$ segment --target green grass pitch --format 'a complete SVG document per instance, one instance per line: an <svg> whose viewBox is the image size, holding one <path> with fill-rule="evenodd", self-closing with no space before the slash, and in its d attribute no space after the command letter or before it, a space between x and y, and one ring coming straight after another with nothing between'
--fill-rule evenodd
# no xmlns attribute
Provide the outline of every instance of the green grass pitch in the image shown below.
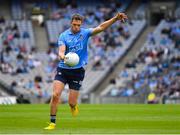
<svg viewBox="0 0 180 135"><path fill-rule="evenodd" d="M78 117L72 117L70 111L69 106L67 104L59 106L57 117L57 126L55 130L51 131L47 131L43 130L49 120L49 105L0 105L0 134L4 134L7 133L12 134L14 133L19 134L23 133L28 134L64 134L99 134L97 133L106 134L117 134L115 133L124 134L147 134L145 133L152 134L180 134L180 105L137 105L133 104L129 105L93 105L83 104L79 105L80 113Z"/></svg>

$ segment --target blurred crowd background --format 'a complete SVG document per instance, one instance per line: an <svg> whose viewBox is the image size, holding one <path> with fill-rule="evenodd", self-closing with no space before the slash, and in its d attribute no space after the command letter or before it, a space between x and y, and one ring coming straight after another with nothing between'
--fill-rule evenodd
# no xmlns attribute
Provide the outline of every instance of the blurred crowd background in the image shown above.
<svg viewBox="0 0 180 135"><path fill-rule="evenodd" d="M84 103L147 103L152 104L161 103L165 104L170 103L180 103L180 11L180 2L177 0L102 0L68 0L30 0L26 1L20 0L0 0L0 8L2 12L0 14L0 104L29 103L49 103L52 91L52 85L58 61L58 56L57 39L60 33L70 27L70 21L71 17L74 13L78 13L84 16L84 23L82 27L89 28L95 27L114 16L118 12L125 12L129 17L128 21L124 23L118 22L114 24L104 32L91 38L88 43L89 63L86 67L86 73L82 88L81 87L79 102ZM66 104L68 96L68 86L65 86L61 99Z"/></svg>

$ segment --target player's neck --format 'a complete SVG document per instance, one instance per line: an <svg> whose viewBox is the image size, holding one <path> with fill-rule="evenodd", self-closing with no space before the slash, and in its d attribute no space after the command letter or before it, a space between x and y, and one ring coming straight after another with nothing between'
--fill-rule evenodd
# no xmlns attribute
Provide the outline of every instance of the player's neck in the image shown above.
<svg viewBox="0 0 180 135"><path fill-rule="evenodd" d="M80 32L80 30L78 31L73 31L71 28L71 33L74 34L76 34Z"/></svg>

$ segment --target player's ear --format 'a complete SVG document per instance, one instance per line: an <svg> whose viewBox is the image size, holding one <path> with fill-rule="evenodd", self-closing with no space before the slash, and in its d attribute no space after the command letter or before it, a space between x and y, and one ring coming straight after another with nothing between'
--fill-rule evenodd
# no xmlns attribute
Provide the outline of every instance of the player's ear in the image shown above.
<svg viewBox="0 0 180 135"><path fill-rule="evenodd" d="M84 22L84 17L82 17L81 24L85 23Z"/></svg>

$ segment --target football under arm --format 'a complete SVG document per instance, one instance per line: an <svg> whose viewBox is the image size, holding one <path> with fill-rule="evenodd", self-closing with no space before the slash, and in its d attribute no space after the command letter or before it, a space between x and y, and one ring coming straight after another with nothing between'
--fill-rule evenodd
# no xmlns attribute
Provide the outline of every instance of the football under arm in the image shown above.
<svg viewBox="0 0 180 135"><path fill-rule="evenodd" d="M65 45L61 45L60 47L59 45L59 50L58 55L61 60L63 60L65 56L66 46Z"/></svg>

